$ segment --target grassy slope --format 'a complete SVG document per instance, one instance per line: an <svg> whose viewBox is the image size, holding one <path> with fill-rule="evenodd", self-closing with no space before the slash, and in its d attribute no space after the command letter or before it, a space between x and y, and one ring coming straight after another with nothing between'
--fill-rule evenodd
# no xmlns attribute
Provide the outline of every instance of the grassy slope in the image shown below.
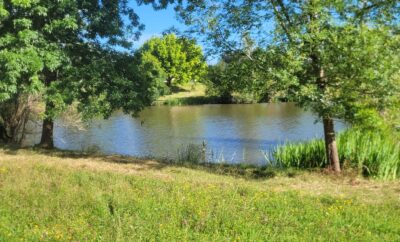
<svg viewBox="0 0 400 242"><path fill-rule="evenodd" d="M169 95L165 96L159 98L159 100L164 101L170 99L182 98L193 97L205 96L205 92L206 88L204 84L198 83L193 86L193 85L189 83L189 84L178 85L178 86L174 88L177 89L176 91Z"/></svg>
<svg viewBox="0 0 400 242"><path fill-rule="evenodd" d="M173 87L173 91L172 94L160 97L155 103L156 105L160 105L164 104L169 105L178 105L201 104L206 103L209 101L205 95L206 87L204 84L198 83L194 85L193 85L189 83L187 84L179 85Z"/></svg>
<svg viewBox="0 0 400 242"><path fill-rule="evenodd" d="M260 241L264 240L275 241L400 241L400 182L385 182L371 181L350 177L335 178L329 175L301 172L292 178L283 175L273 178L261 180L250 180L214 174L201 170L167 165L155 161L118 157L95 157L75 155L59 152L46 153L28 150L8 150L0 147L0 241L12 241L18 238L25 240L88 240L111 241L154 240L175 241L189 240L204 241Z"/></svg>

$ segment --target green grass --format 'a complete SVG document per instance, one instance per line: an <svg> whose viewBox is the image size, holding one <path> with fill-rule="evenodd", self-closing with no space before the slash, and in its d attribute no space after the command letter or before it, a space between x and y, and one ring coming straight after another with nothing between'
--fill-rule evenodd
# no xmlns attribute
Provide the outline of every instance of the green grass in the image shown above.
<svg viewBox="0 0 400 242"><path fill-rule="evenodd" d="M216 96L212 96L206 95L206 91L207 87L201 83L192 84L188 83L189 84L183 84L174 86L170 89L172 89L171 94L163 96L156 100L153 105L162 105L175 106L192 105L213 104L217 104L226 103L226 100L223 100L223 98ZM233 100L233 103L241 103L241 100Z"/></svg>
<svg viewBox="0 0 400 242"><path fill-rule="evenodd" d="M188 83L186 84L182 84L176 85L171 87L171 93L168 95L162 96L155 101L153 105L163 105L176 106L191 105L214 104L245 104L258 103L259 101L254 98L251 94L245 93L232 93L232 100L227 100L222 97L206 94L207 86L201 83L192 84Z"/></svg>
<svg viewBox="0 0 400 242"><path fill-rule="evenodd" d="M0 241L187 241L191 240L198 241L400 241L400 195L400 183L371 181L349 176L337 177L315 173L299 172L291 178L283 174L270 179L254 180L214 174L201 169L192 169L153 161L114 156L110 157L90 156L59 152L43 152L36 150L10 150L0 147Z"/></svg>
<svg viewBox="0 0 400 242"><path fill-rule="evenodd" d="M386 133L366 131L352 129L339 134L337 141L340 158L343 166L347 167L356 168L365 175L377 177L384 179L395 179L400 177L400 144L395 135ZM322 139L299 143L289 143L283 146L278 147L273 153L276 161L286 167L311 168L317 167L319 168L327 166L324 143Z"/></svg>
<svg viewBox="0 0 400 242"><path fill-rule="evenodd" d="M189 83L187 84L179 85L171 87L173 93L161 97L153 104L158 105L168 105L172 106L187 105L206 104L215 102L214 98L206 97L205 93L206 89L205 85L200 83L196 83L195 85Z"/></svg>

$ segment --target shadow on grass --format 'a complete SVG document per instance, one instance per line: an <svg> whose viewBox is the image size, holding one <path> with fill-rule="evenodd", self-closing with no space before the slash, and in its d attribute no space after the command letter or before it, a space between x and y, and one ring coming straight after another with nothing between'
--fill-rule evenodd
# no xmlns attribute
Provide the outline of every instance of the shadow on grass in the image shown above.
<svg viewBox="0 0 400 242"><path fill-rule="evenodd" d="M22 149L24 149L19 147L20 146L14 145L5 144L1 142L0 143L0 149L3 149L5 154L13 155L17 155L18 151Z"/></svg>
<svg viewBox="0 0 400 242"><path fill-rule="evenodd" d="M177 86L172 86L168 89L170 89L171 93L188 92L190 92L190 90L187 90L181 87Z"/></svg>
<svg viewBox="0 0 400 242"><path fill-rule="evenodd" d="M161 101L157 101L153 104L156 105L164 105L173 106L192 105L215 104L229 104L233 102L228 102L222 98L213 96L193 96L191 97L171 98Z"/></svg>
<svg viewBox="0 0 400 242"><path fill-rule="evenodd" d="M252 180L256 180L272 178L278 175L292 177L296 176L297 171L289 169L284 169L268 166L258 166L247 164L232 164L210 163L197 163L195 164L187 162L177 162L171 159L164 159L148 157L146 158L140 158L128 156L114 155L107 155L87 153L54 149L44 149L36 147L30 148L19 148L16 146L6 146L0 145L0 149L3 149L5 154L14 155L18 155L18 151L32 151L39 154L51 157L81 159L95 159L102 162L125 165L126 164L133 164L139 166L134 169L139 171L148 170L161 170L165 168L172 167L178 168L182 167L190 169L198 170L220 175L230 176Z"/></svg>

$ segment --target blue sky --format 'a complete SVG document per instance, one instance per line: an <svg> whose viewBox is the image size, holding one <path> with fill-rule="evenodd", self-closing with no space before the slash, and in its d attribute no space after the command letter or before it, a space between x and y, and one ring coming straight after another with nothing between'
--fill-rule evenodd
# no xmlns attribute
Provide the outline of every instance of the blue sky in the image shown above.
<svg viewBox="0 0 400 242"><path fill-rule="evenodd" d="M145 25L145 30L141 32L143 33L138 41L134 42L134 48L139 48L143 43L149 39L154 36L160 36L166 30L172 27L174 27L183 32L183 31L187 30L187 27L177 19L176 13L172 7L162 10L154 10L151 5L137 6L136 3L132 3L132 7L133 7L136 13L140 18L140 22ZM208 56L207 61L210 64L214 64L218 62L218 57L214 56ZM201 42L198 42L199 45L204 48Z"/></svg>
<svg viewBox="0 0 400 242"><path fill-rule="evenodd" d="M164 10L160 10L156 11L153 9L151 5L137 6L136 3L132 3L133 7L140 18L141 23L145 24L145 29L142 33L141 37L138 41L134 43L135 48L140 47L145 41L154 36L161 35L162 32L174 26L180 30L186 30L185 25L181 23L177 20L176 15L174 9L170 7Z"/></svg>

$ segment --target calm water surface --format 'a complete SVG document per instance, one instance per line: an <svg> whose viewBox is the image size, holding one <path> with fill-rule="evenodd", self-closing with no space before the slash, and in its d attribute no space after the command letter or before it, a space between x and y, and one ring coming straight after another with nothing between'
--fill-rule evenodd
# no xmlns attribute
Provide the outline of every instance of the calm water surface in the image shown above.
<svg viewBox="0 0 400 242"><path fill-rule="evenodd" d="M199 144L206 143L209 156L212 156L213 160L223 160L233 163L243 162L245 163L262 164L266 162L262 153L286 141L300 141L322 136L322 123L316 123L316 116L310 112L303 110L292 103L280 103L278 104L220 105L178 106L174 107L164 106L156 106L145 109L137 119L117 111L107 120L92 120L84 131L69 127L61 120L57 120L55 131L55 144L57 148L71 150L95 150L108 154L117 154L137 156L169 157L174 158L182 147L189 144ZM337 130L343 129L345 125L337 122ZM40 138L40 133L33 138L37 143Z"/></svg>

